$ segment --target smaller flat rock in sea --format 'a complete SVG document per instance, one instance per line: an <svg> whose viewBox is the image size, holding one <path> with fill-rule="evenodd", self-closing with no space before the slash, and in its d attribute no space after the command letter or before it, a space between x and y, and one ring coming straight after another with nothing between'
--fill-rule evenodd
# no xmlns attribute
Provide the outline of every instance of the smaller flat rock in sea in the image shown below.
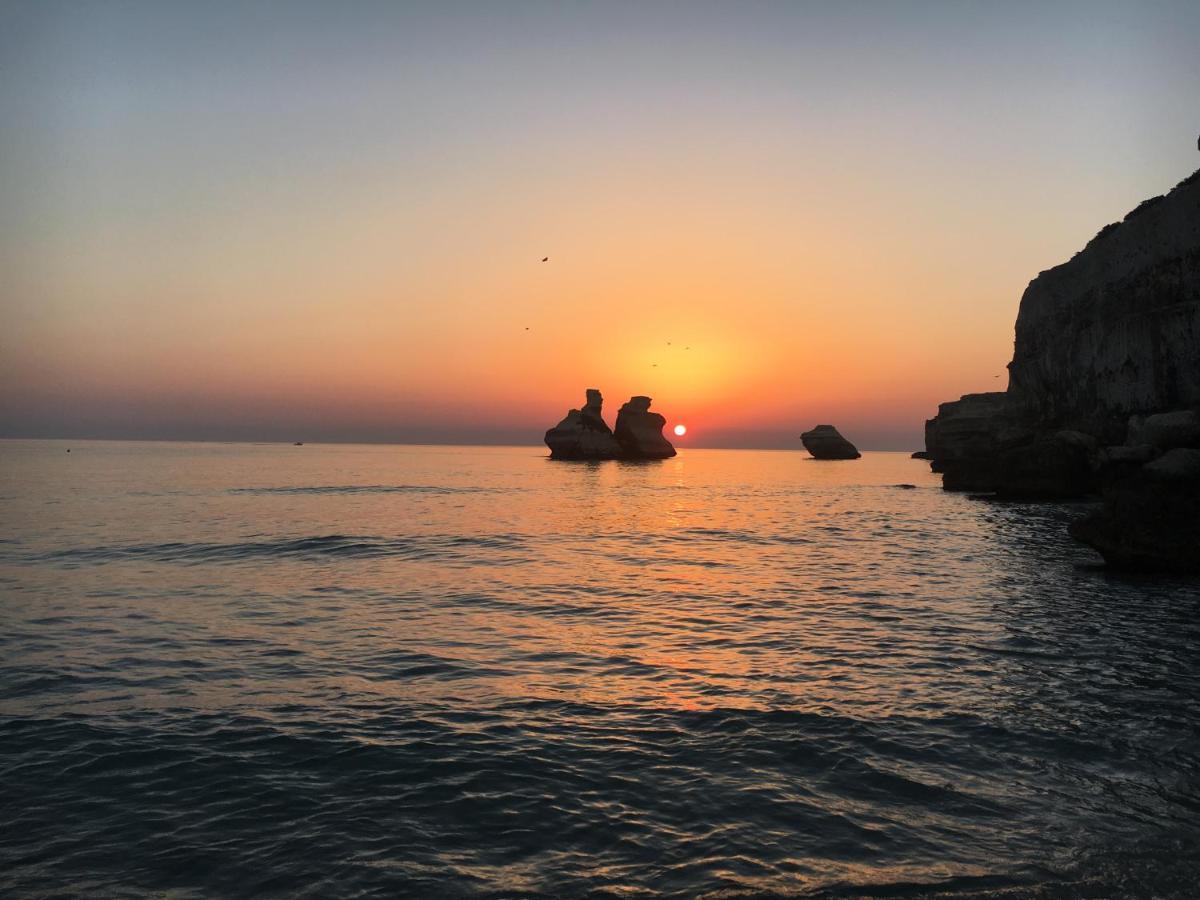
<svg viewBox="0 0 1200 900"><path fill-rule="evenodd" d="M855 446L840 434L833 425L823 424L801 434L801 440L805 448L815 459L824 460L849 460L859 458L861 455Z"/></svg>

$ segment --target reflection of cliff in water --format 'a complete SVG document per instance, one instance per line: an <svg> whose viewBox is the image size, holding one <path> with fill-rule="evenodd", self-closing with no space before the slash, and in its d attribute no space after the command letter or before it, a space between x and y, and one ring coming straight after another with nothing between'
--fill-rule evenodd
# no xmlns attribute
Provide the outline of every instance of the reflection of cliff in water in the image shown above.
<svg viewBox="0 0 1200 900"><path fill-rule="evenodd" d="M1001 630L969 647L978 665L991 672L990 702L980 705L976 728L984 764L1010 773L1013 793L1023 796L1048 768L1054 770L1061 793L1052 799L1032 793L1021 802L1034 811L1049 801L1070 814L1058 829L1078 829L1077 844L1119 847L1126 855L1122 865L1137 871L1147 857L1129 852L1139 847L1157 850L1179 838L1200 808L1200 761L1193 750L1200 737L1200 657L1194 652L1200 637L1200 586L1188 579L1121 575L1079 560L1082 551L1064 534L1064 524L1079 515L1080 504L991 504L983 515L990 527L1000 568L983 586ZM1115 872L1095 856L1072 877L1103 878ZM1193 857L1186 872L1200 872Z"/></svg>

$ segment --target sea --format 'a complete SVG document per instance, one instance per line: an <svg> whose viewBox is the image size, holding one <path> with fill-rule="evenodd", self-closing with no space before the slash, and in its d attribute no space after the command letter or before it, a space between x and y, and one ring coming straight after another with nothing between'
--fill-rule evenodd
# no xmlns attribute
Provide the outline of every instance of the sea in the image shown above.
<svg viewBox="0 0 1200 900"><path fill-rule="evenodd" d="M926 464L901 453L867 452L859 461L819 462L800 452L683 449L674 459L647 463L550 461L541 447L0 441L0 895L7 897L1200 897L1200 581L1112 574L1065 530L1086 505L1000 503L944 492Z"/></svg>

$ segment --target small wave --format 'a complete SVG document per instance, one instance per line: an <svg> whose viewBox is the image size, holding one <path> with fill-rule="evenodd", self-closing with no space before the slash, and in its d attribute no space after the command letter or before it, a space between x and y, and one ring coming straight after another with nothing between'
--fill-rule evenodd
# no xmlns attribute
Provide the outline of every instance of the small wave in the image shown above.
<svg viewBox="0 0 1200 900"><path fill-rule="evenodd" d="M483 487L455 487L431 485L311 485L307 486L253 487L230 488L229 493L236 494L271 495L275 494L292 495L384 494L394 493L407 494L428 494L437 495L495 493L498 489Z"/></svg>
<svg viewBox="0 0 1200 900"><path fill-rule="evenodd" d="M1200 878L1200 855L1193 846L1180 841L1168 841L1169 847L1143 844L1090 852L1062 871L1030 866L1009 875L958 876L935 882L903 882L835 885L804 895L809 900L879 900L883 898L901 898L905 900L1078 900L1082 898L1121 898L1125 900L1152 897L1162 900L1192 900L1196 895L1195 886Z"/></svg>
<svg viewBox="0 0 1200 900"><path fill-rule="evenodd" d="M666 536L666 539L685 542L697 539L707 539L722 542L742 543L756 545L768 544L772 542L769 536L742 530L727 529L706 527L690 527L681 529L675 534Z"/></svg>
<svg viewBox="0 0 1200 900"><path fill-rule="evenodd" d="M470 562L472 551L508 553L521 550L523 546L519 538L512 535L467 536L461 535L417 535L394 538L335 534L268 541L247 541L232 543L185 543L181 542L72 548L31 555L28 560L34 562L60 562L98 565L126 561L143 561L188 564L235 562L268 558L342 558L359 559L392 557L424 561ZM493 564L501 561L490 555L485 561Z"/></svg>

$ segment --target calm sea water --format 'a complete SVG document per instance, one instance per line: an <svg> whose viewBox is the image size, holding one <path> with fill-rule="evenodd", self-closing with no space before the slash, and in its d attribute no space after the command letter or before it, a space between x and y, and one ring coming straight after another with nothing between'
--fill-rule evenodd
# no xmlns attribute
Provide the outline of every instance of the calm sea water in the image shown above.
<svg viewBox="0 0 1200 900"><path fill-rule="evenodd" d="M1064 533L1076 506L1002 506L944 493L925 465L902 454L869 453L859 462L820 463L793 452L690 451L662 464L556 464L536 448L0 442L0 888L6 896L455 896L780 894L1010 896L1196 896L1200 839L1200 583L1112 577Z"/></svg>

